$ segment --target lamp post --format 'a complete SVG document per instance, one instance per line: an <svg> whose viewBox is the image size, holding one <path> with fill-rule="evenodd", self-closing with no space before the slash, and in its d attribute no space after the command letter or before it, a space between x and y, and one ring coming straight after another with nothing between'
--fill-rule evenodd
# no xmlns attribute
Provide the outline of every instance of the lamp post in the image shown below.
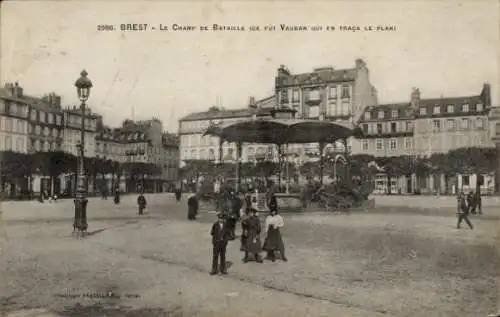
<svg viewBox="0 0 500 317"><path fill-rule="evenodd" d="M85 129L85 113L86 101L88 100L92 83L87 77L88 73L84 70L80 73L81 77L75 82L75 86L77 89L77 93L81 103L80 108L82 117L81 119L80 138L79 151L78 172L76 193L74 202L75 206L75 212L73 228L73 232L76 232L77 236L84 236L87 230L88 225L87 223L86 210L88 201L86 197L86 190L85 185L86 179L84 165L84 151L85 141L84 137Z"/></svg>

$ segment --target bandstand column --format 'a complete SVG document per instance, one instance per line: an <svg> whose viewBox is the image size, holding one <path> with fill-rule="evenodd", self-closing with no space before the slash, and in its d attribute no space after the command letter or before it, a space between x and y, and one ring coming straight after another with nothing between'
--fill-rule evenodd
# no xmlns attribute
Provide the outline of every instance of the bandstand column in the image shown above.
<svg viewBox="0 0 500 317"><path fill-rule="evenodd" d="M320 142L319 144L320 160L320 185L323 185L323 181L324 165L324 152L325 144L324 142Z"/></svg>
<svg viewBox="0 0 500 317"><path fill-rule="evenodd" d="M282 168L282 146L281 144L277 144L278 152L278 162L279 166L278 171L278 189L280 192L281 188L281 184Z"/></svg>
<svg viewBox="0 0 500 317"><path fill-rule="evenodd" d="M241 180L241 166L242 146L242 142L237 142L236 145L236 179L237 179L235 188L236 192L239 192L240 188Z"/></svg>
<svg viewBox="0 0 500 317"><path fill-rule="evenodd" d="M345 138L343 139L344 145L344 151L345 167L345 171L344 176L345 174L345 180L346 184L351 184L350 166L349 154L348 147L348 142L347 138Z"/></svg>

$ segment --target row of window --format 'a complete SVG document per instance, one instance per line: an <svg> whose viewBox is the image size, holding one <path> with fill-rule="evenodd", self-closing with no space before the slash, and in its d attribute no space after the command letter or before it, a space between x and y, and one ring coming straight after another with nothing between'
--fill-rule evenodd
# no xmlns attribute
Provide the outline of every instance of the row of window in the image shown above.
<svg viewBox="0 0 500 317"><path fill-rule="evenodd" d="M365 134L374 134L393 133L397 133L414 132L414 123L411 121L396 121L398 122L376 123L362 124L362 129Z"/></svg>
<svg viewBox="0 0 500 317"><path fill-rule="evenodd" d="M461 105L461 112L466 113L470 112L470 107L468 103L466 103ZM455 105L450 104L446 106L446 113L455 113ZM379 110L377 113L377 119L385 119L386 112L383 110ZM399 110L391 110L390 118L394 119L399 117ZM432 114L441 114L441 105L435 105ZM476 106L476 112L482 112L484 109L484 105L479 102ZM372 119L372 113L368 111L364 113L364 120L368 120ZM420 115L427 115L427 107L420 107L419 111ZM411 115L411 109L405 109L406 116Z"/></svg>
<svg viewBox="0 0 500 317"><path fill-rule="evenodd" d="M17 116L27 118L28 116L29 109L27 105L18 104L14 102L11 102L0 99L0 112L6 112L6 111L11 114Z"/></svg>
<svg viewBox="0 0 500 317"><path fill-rule="evenodd" d="M25 121L13 118L5 117L0 117L0 131L4 131L9 132L26 134L27 132L27 122Z"/></svg>
<svg viewBox="0 0 500 317"><path fill-rule="evenodd" d="M486 126L486 119L478 117L474 119L467 118L463 118L459 120L457 119L436 120L432 120L432 132L449 131L453 131L458 128L462 130L473 129L484 129ZM446 126L443 125L446 123Z"/></svg>
<svg viewBox="0 0 500 317"><path fill-rule="evenodd" d="M398 138L392 138L390 139L375 139L377 140L370 139L368 140L366 139L362 141L362 150L367 151L371 150L374 148L377 150L383 150L386 148L392 150L397 150L398 148L411 149L413 148L413 138L396 139Z"/></svg>
<svg viewBox="0 0 500 317"><path fill-rule="evenodd" d="M30 149L34 150L35 151L45 151L43 152L56 151L61 150L61 146L60 144L55 142L50 142L37 140L33 140L29 142L30 144Z"/></svg>
<svg viewBox="0 0 500 317"><path fill-rule="evenodd" d="M321 96L322 92L328 92L328 99L336 99L340 96L341 99L349 99L351 96L351 87L348 85L337 85L328 87L327 90L322 90L318 88L307 90L305 94L305 99L312 101L321 100ZM292 102L293 103L299 103L300 101L301 90L298 87L293 89L281 89L279 96L280 100L279 101L280 104ZM291 100L289 99L291 95Z"/></svg>
<svg viewBox="0 0 500 317"><path fill-rule="evenodd" d="M2 136L0 136L0 150L3 151L26 152L25 146L25 142L23 137Z"/></svg>
<svg viewBox="0 0 500 317"><path fill-rule="evenodd" d="M49 136L56 137L62 137L62 135L63 131L56 128L53 128L51 129L47 127L43 127L43 135L47 137ZM29 132L30 134L33 133L37 135L42 135L42 127L38 125L29 125Z"/></svg>
<svg viewBox="0 0 500 317"><path fill-rule="evenodd" d="M468 103L465 103L461 105L461 112L466 113L470 112L470 107ZM454 113L455 111L455 105L447 105L446 109L446 113ZM437 106L434 106L432 114L441 114L441 106L439 105L435 105ZM479 103L477 104L476 105L476 112L482 112L484 109L484 105L480 103ZM427 115L427 108L422 106L419 110L421 116L422 115Z"/></svg>

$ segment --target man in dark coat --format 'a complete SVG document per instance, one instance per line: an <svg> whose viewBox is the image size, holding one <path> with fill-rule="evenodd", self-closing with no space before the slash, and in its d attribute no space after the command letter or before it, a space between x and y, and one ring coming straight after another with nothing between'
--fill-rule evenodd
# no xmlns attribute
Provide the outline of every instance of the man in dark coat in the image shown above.
<svg viewBox="0 0 500 317"><path fill-rule="evenodd" d="M468 217L470 209L468 205L467 206L467 201L465 195L461 192L457 198L457 214L458 216L457 229L460 229L461 222L464 221L467 223L471 230L473 229L473 226Z"/></svg>
<svg viewBox="0 0 500 317"><path fill-rule="evenodd" d="M147 204L146 200L142 192L138 197L137 199L138 209L138 213L139 215L143 215L145 209Z"/></svg>
<svg viewBox="0 0 500 317"><path fill-rule="evenodd" d="M261 225L257 210L252 209L251 214L245 221L246 229L244 250L245 254L243 261L246 263L249 261L249 254L252 254L256 262L263 263L259 253L262 251L262 246L260 237L261 229Z"/></svg>
<svg viewBox="0 0 500 317"><path fill-rule="evenodd" d="M470 191L466 198L467 205L469 208L469 213L476 214L474 200L474 193L471 191Z"/></svg>
<svg viewBox="0 0 500 317"><path fill-rule="evenodd" d="M482 214L482 200L480 192L479 191L475 193L474 193L472 198L472 202L473 204L471 208L471 213L476 214L476 210L477 208L477 213Z"/></svg>
<svg viewBox="0 0 500 317"><path fill-rule="evenodd" d="M226 265L226 250L229 239L229 235L230 233L227 227L227 223L222 214L223 213L217 213L218 219L213 225L211 229L212 242L213 248L212 265L212 269L209 275L215 275L219 273L225 275L227 274Z"/></svg>
<svg viewBox="0 0 500 317"><path fill-rule="evenodd" d="M198 195L195 194L190 197L187 202L188 208L188 219L191 220L195 220L198 213L199 206Z"/></svg>
<svg viewBox="0 0 500 317"><path fill-rule="evenodd" d="M176 187L178 188L175 188L175 197L177 202L181 202L180 201L182 197L182 191L180 187Z"/></svg>
<svg viewBox="0 0 500 317"><path fill-rule="evenodd" d="M115 204L119 204L120 202L120 191L118 187L115 189L114 198L114 202Z"/></svg>
<svg viewBox="0 0 500 317"><path fill-rule="evenodd" d="M230 214L228 216L228 226L230 230L230 240L234 240L236 235L235 233L236 225L240 215L240 211L243 206L243 202L241 198L237 195L233 193L230 206L231 210Z"/></svg>

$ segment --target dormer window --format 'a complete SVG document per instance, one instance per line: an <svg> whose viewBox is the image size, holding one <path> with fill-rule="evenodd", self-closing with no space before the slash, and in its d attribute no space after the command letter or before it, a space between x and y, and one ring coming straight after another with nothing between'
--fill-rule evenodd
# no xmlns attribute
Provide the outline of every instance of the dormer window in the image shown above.
<svg viewBox="0 0 500 317"><path fill-rule="evenodd" d="M420 110L420 115L426 115L427 113L427 109L425 107L421 107Z"/></svg>
<svg viewBox="0 0 500 317"><path fill-rule="evenodd" d="M433 111L434 114L440 114L441 111L439 110L441 110L439 105L435 105Z"/></svg>
<svg viewBox="0 0 500 317"><path fill-rule="evenodd" d="M398 111L396 110L392 110L391 115L392 118L397 118L398 116Z"/></svg>
<svg viewBox="0 0 500 317"><path fill-rule="evenodd" d="M469 109L469 105L470 104L466 103L462 105L462 112L467 112L471 111Z"/></svg>
<svg viewBox="0 0 500 317"><path fill-rule="evenodd" d="M478 112L482 112L484 109L484 105L482 103L478 103L477 105L476 103L476 111Z"/></svg>
<svg viewBox="0 0 500 317"><path fill-rule="evenodd" d="M371 113L368 111L364 113L364 119L366 120L370 120L371 118Z"/></svg>
<svg viewBox="0 0 500 317"><path fill-rule="evenodd" d="M378 119L383 119L384 117L384 111L378 111Z"/></svg>
<svg viewBox="0 0 500 317"><path fill-rule="evenodd" d="M447 106L447 113L453 113L454 111L454 105L450 104L448 105Z"/></svg>

